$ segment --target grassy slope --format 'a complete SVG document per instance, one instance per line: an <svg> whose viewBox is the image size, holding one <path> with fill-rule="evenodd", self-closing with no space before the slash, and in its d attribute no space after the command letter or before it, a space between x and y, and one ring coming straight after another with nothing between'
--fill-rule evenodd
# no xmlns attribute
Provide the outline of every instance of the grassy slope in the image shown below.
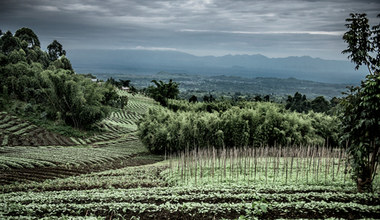
<svg viewBox="0 0 380 220"><path fill-rule="evenodd" d="M379 192L372 194L356 194L354 186L340 182L333 185L310 185L294 183L285 185L259 183L255 184L243 184L239 181L226 184L221 184L216 181L211 181L207 184L197 185L174 180L180 180L180 172L166 169L171 166L175 170L180 170L167 161L144 165L163 159L161 157L150 155L135 137L136 121L147 108L154 106L153 101L141 96L130 97L127 109L113 113L99 125L105 129L104 134L85 139L72 138L79 143L68 146L0 146L0 172L2 180L9 178L7 184L0 186L0 219L42 218L51 219L58 218L129 219L133 218L148 219L218 219L222 218L235 219L242 215L250 218L254 215L263 218L326 218L330 217L343 218L380 218L380 203ZM13 181L24 181L17 184ZM30 181L45 179L45 181Z"/></svg>

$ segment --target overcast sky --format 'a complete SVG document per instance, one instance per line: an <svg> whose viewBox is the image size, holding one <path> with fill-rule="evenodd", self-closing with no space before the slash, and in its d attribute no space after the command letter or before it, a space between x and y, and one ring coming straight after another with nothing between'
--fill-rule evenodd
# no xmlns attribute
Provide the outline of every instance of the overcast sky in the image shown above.
<svg viewBox="0 0 380 220"><path fill-rule="evenodd" d="M345 28L345 20L351 12L367 13L372 23L378 23L380 19L375 17L380 11L380 1L376 0L311 0L307 1L297 0L168 0L79 0L0 0L0 29L4 32L8 30L13 32L22 27L28 27L34 30L41 40L43 49L55 39L62 43L70 57L70 49L135 49L158 50L176 50L198 55L255 54L262 54L269 57L301 56L305 55L327 59L346 59L340 52L347 47L342 38Z"/></svg>

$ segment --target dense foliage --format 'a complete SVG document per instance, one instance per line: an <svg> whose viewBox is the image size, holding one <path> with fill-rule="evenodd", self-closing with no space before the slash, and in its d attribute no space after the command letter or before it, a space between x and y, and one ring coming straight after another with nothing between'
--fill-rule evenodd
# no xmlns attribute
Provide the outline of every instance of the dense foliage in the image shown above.
<svg viewBox="0 0 380 220"><path fill-rule="evenodd" d="M125 80L119 79L119 81L117 81L113 78L111 77L107 79L106 83L110 84L120 89L124 88L128 88L129 90L132 94L136 94L138 91L134 86L130 84L131 80Z"/></svg>
<svg viewBox="0 0 380 220"><path fill-rule="evenodd" d="M253 103L251 102L235 102L227 100L215 101L217 100L215 100L211 102L188 102L181 100L175 100L171 99L169 100L168 101L167 108L176 112L179 110L182 111L196 111L194 112L206 111L211 113L215 111L218 112L223 112L227 110L233 106L243 107L244 105L248 103Z"/></svg>
<svg viewBox="0 0 380 220"><path fill-rule="evenodd" d="M40 75L42 79L41 80L45 87L44 91L48 103L50 107L47 111L52 115L56 115L58 120L62 120L67 124L77 127L83 127L91 124L105 117L108 111L106 106L101 104L104 94L103 88L79 75L74 74L72 75L64 71L58 71L54 72L50 71L43 71Z"/></svg>
<svg viewBox="0 0 380 220"><path fill-rule="evenodd" d="M2 35L0 39L0 108L6 109L12 101L18 100L26 103L27 109L26 113L36 113L40 114L42 118L47 118L70 125L77 128L85 128L107 116L108 109L105 105L112 103L112 99L117 98L115 89L107 85L103 86L92 82L84 76L75 74L73 70L70 62L65 56L66 52L58 41L54 40L48 47L48 52L40 50L40 43L36 34L30 28L20 28L13 37L10 31Z"/></svg>
<svg viewBox="0 0 380 220"><path fill-rule="evenodd" d="M268 145L287 145L316 144L323 145L328 140L330 144L336 144L338 136L338 125L336 122L337 118L320 113L311 112L307 114L302 114L286 110L283 106L272 103L261 103L245 102L240 104L240 106L231 106L219 102L218 107L212 106L221 111L216 111L208 112L209 103L203 103L189 104L185 100L181 106L179 101L175 101L180 108L175 112L162 107L149 110L145 117L140 121L139 128L139 135L142 141L148 148L152 152L159 153L179 151L186 148L214 146L218 148L225 147L234 147Z"/></svg>
<svg viewBox="0 0 380 220"><path fill-rule="evenodd" d="M353 169L352 177L357 183L358 191L372 191L372 183L376 173L376 169L379 163L380 129L380 46L379 42L380 38L380 24L370 28L366 14L350 14L350 18L346 19L348 31L344 34L343 39L348 45L347 49L342 52L349 54L348 58L356 64L356 70L362 65L366 65L370 74L366 76L366 80L362 82L360 87L351 88L350 94L347 95L342 102L343 109L342 118L344 132L345 134L343 140L348 144L348 151L350 155L349 160Z"/></svg>
<svg viewBox="0 0 380 220"><path fill-rule="evenodd" d="M296 92L293 97L289 95L286 101L286 109L289 109L293 111L302 112L310 112L308 111L321 112L328 113L335 105L334 100L338 99L334 97L330 102L327 100L322 96L318 96L312 100L308 100L305 95L303 95L298 92Z"/></svg>
<svg viewBox="0 0 380 220"><path fill-rule="evenodd" d="M163 106L167 106L168 102L168 99L175 99L178 97L179 91L178 87L179 85L178 83L174 82L170 79L168 83L166 83L160 80L161 81L152 80L155 86L149 86L147 89L147 94L162 105Z"/></svg>

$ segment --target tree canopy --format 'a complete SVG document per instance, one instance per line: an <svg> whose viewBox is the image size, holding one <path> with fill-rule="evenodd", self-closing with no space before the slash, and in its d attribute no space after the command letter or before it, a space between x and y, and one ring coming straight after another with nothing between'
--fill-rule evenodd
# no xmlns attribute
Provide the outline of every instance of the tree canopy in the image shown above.
<svg viewBox="0 0 380 220"><path fill-rule="evenodd" d="M28 47L31 48L36 47L34 46L40 47L40 42L37 36L31 29L24 27L16 31L15 36L16 37L20 39L21 41L25 41L28 43Z"/></svg>
<svg viewBox="0 0 380 220"><path fill-rule="evenodd" d="M367 66L368 74L365 80L361 82L361 87L351 87L349 92L346 97L342 100L343 111L341 117L344 135L342 141L346 142L350 156L349 161L353 169L352 176L357 185L359 191L372 191L372 183L376 173L376 169L379 163L380 129L380 63L379 30L380 24L370 27L368 19L365 14L350 14L350 18L346 19L348 31L344 34L343 39L348 45L347 49L342 52L348 54L348 58L356 64L356 69L363 65Z"/></svg>
<svg viewBox="0 0 380 220"><path fill-rule="evenodd" d="M175 82L173 82L171 78L168 83L166 83L160 80L161 81L152 80L155 86L149 86L147 90L148 95L152 97L154 100L158 101L161 105L166 106L168 105L168 99L174 99L178 98L179 90L178 88L179 84Z"/></svg>
<svg viewBox="0 0 380 220"><path fill-rule="evenodd" d="M66 55L66 51L64 49L63 51L63 46L56 40L55 40L50 44L48 45L47 50L48 48L49 59L52 61L54 61L61 57L61 56Z"/></svg>
<svg viewBox="0 0 380 220"><path fill-rule="evenodd" d="M3 109L12 102L19 101L27 103L31 107L27 114L37 114L59 123L63 123L74 127L83 129L90 127L96 122L104 118L108 112L108 105L118 105L119 98L113 86L109 85L100 85L81 75L75 73L71 65L70 61L66 56L62 46L59 42L55 40L48 47L48 52L40 50L40 43L36 34L30 28L20 28L13 37L10 30L0 37L0 108ZM126 101L122 100L124 106Z"/></svg>

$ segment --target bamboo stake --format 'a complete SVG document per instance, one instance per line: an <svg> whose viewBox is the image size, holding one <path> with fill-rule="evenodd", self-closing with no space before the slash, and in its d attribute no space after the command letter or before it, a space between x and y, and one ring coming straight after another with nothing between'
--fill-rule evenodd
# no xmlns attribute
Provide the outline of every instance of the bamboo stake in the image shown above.
<svg viewBox="0 0 380 220"><path fill-rule="evenodd" d="M332 161L332 180L334 183L335 179L335 153L333 150Z"/></svg>
<svg viewBox="0 0 380 220"><path fill-rule="evenodd" d="M340 166L341 162L341 158L343 154L342 151L342 149L340 149L339 152L338 163L337 172L337 176L340 176L339 175ZM340 177L336 177L338 178Z"/></svg>
<svg viewBox="0 0 380 220"><path fill-rule="evenodd" d="M325 170L325 184L327 184L327 176L329 172L330 159L329 155L329 151L327 151L327 153L325 161L325 167L326 165Z"/></svg>
<svg viewBox="0 0 380 220"><path fill-rule="evenodd" d="M194 154L195 166L195 173L194 171L195 175L195 185L197 185L197 154L196 150L194 150Z"/></svg>
<svg viewBox="0 0 380 220"><path fill-rule="evenodd" d="M321 156L319 152L318 155L318 161L316 175L316 181L318 182L319 173L320 165Z"/></svg>
<svg viewBox="0 0 380 220"><path fill-rule="evenodd" d="M276 176L276 166L277 162L276 164L277 156L279 153L279 151L275 157L274 155L273 162L273 184L275 182ZM269 157L270 161L272 157Z"/></svg>
<svg viewBox="0 0 380 220"><path fill-rule="evenodd" d="M233 162L233 150L231 147L230 152L230 173L231 181L233 181L233 167L234 169Z"/></svg>
<svg viewBox="0 0 380 220"><path fill-rule="evenodd" d="M285 181L285 185L287 185L288 173L288 160L286 157L286 166L285 164L286 168L285 167L286 171L286 176Z"/></svg>
<svg viewBox="0 0 380 220"><path fill-rule="evenodd" d="M265 173L266 185L267 183L267 176L268 178L267 174L268 176L267 170L268 172L268 158L267 160L268 156L266 156L265 159Z"/></svg>
<svg viewBox="0 0 380 220"><path fill-rule="evenodd" d="M255 148L254 153L254 181L256 181L257 169L257 158L258 160L256 153L257 153Z"/></svg>
<svg viewBox="0 0 380 220"><path fill-rule="evenodd" d="M290 182L292 178L293 164L294 156L294 152L292 152L291 163L290 167L291 165L290 170Z"/></svg>
<svg viewBox="0 0 380 220"><path fill-rule="evenodd" d="M296 158L296 165L297 163L296 168L296 184L298 181L298 177L300 165L299 164L300 157L299 159L300 155L300 151L299 151Z"/></svg>

